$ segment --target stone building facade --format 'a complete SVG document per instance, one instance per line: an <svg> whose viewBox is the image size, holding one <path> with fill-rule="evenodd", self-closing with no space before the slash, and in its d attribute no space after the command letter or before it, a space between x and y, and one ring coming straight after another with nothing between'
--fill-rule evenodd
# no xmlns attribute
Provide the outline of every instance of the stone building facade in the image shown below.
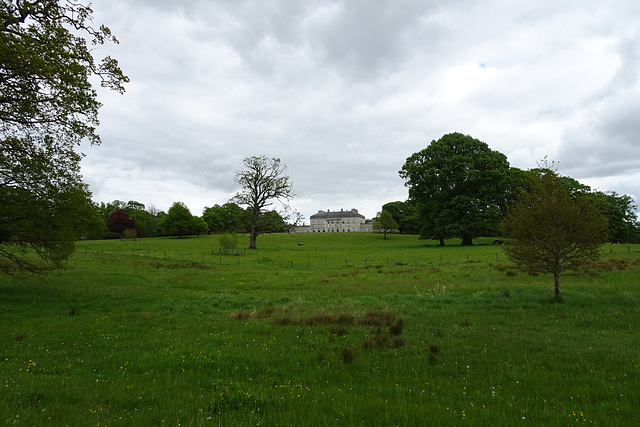
<svg viewBox="0 0 640 427"><path fill-rule="evenodd" d="M355 232L366 231L365 218L363 215L359 214L357 209L353 209L346 211L342 209L339 211L319 211L315 214L310 216L310 232Z"/></svg>

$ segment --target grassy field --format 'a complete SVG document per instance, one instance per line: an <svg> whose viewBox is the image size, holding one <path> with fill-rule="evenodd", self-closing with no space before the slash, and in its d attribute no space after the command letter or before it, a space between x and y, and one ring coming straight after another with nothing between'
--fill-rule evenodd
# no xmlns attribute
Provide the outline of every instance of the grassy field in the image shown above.
<svg viewBox="0 0 640 427"><path fill-rule="evenodd" d="M553 299L553 277L517 274L491 239L478 240L475 247L435 246L435 242L395 234L387 240L370 233L318 234L260 236L257 250L234 255L219 255L216 237L79 242L67 269L44 276L24 279L0 277L0 422L9 425L227 425L516 425L638 425L640 386L640 246L606 245L601 262L585 271L561 277L562 302Z"/></svg>

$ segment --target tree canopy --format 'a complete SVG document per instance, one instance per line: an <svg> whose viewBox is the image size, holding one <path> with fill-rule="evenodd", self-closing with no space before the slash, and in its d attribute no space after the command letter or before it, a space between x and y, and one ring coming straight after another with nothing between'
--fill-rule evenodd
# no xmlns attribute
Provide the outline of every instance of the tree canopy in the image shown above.
<svg viewBox="0 0 640 427"><path fill-rule="evenodd" d="M420 230L420 220L412 203L400 201L396 201L394 202L388 202L382 206L382 210L389 212L393 218L397 223L397 228L400 233L409 234L419 234Z"/></svg>
<svg viewBox="0 0 640 427"><path fill-rule="evenodd" d="M567 180L548 170L547 173L534 175L530 188L522 193L503 221L503 227L508 236L513 239L504 248L506 254L520 269L530 272L548 272L554 275L556 297L560 296L559 281L561 272L578 268L599 258L601 246L607 236L607 222L596 200L586 194L574 194Z"/></svg>
<svg viewBox="0 0 640 427"><path fill-rule="evenodd" d="M159 226L163 234L171 236L176 236L179 238L186 235L195 234L199 234L207 231L208 228L203 219L193 216L188 208L181 202L175 202L172 206L161 220Z"/></svg>
<svg viewBox="0 0 640 427"><path fill-rule="evenodd" d="M123 209L118 209L109 215L108 226L109 231L119 234L122 237L127 230L136 230L136 225L135 220L131 218L127 212Z"/></svg>
<svg viewBox="0 0 640 427"><path fill-rule="evenodd" d="M620 242L635 243L638 239L639 226L636 212L637 206L633 198L627 195L620 195L613 191L607 192L603 192L595 191L592 196L602 208L603 213L607 219L608 223L609 239L614 242Z"/></svg>
<svg viewBox="0 0 640 427"><path fill-rule="evenodd" d="M64 261L72 251L73 243L81 234L82 217L93 208L87 186L83 183L79 172L82 155L75 148L84 140L96 145L101 141L96 132L98 110L100 106L90 80L98 76L103 86L121 92L127 80L114 59L107 57L98 62L93 59L94 50L88 47L86 37L94 44L117 41L106 26L93 27L91 8L76 2L59 0L40 0L24 1L2 1L0 5L0 198L0 233L3 243L0 249L0 261L3 271L36 271ZM40 266L26 251L30 246L45 264Z"/></svg>
<svg viewBox="0 0 640 427"><path fill-rule="evenodd" d="M505 208L510 179L510 171L506 156L498 151L491 150L487 144L462 133L451 133L431 142L428 147L408 157L399 174L406 180L405 184L409 189L409 199L417 207L421 221L421 237L437 239L443 244L445 238L460 237L463 245L472 245L472 239L484 235L493 235L498 231L502 212Z"/></svg>
<svg viewBox="0 0 640 427"><path fill-rule="evenodd" d="M96 63L85 37L90 38L93 45L102 44L107 41L118 43L107 26L95 28L92 23L92 9L79 3L65 0L34 0L30 1L4 0L0 6L0 119L3 124L3 131L16 137L28 136L39 139L46 135L50 136L59 144L68 147L86 138L92 143L100 142L95 127L98 123L97 114L100 104L89 80L91 76L99 77L103 86L122 93L128 79L121 71L116 60L107 57Z"/></svg>
<svg viewBox="0 0 640 427"><path fill-rule="evenodd" d="M243 231L241 224L245 211L235 203L229 202L222 205L215 205L211 207L205 207L202 216L205 221L208 225L210 232L217 234Z"/></svg>
<svg viewBox="0 0 640 427"><path fill-rule="evenodd" d="M234 181L239 184L243 189L234 196L234 201L241 205L247 205L251 212L250 239L249 249L256 249L257 236L270 230L261 229L260 218L266 211L266 207L272 205L274 200L280 201L285 211L289 210L288 203L294 196L291 179L286 173L286 166L277 158L268 158L264 155L248 157L243 160L244 167L236 171Z"/></svg>

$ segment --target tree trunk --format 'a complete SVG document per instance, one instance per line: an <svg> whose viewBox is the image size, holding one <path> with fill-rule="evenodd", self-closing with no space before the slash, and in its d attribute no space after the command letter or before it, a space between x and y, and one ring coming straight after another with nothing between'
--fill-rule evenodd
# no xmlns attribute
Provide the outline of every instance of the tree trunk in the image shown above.
<svg viewBox="0 0 640 427"><path fill-rule="evenodd" d="M444 238L440 238L439 240L440 240L439 246L445 246L445 243Z"/></svg>
<svg viewBox="0 0 640 427"><path fill-rule="evenodd" d="M554 292L555 298L559 298L560 296L559 281L560 283L560 274L556 272L554 272L554 285L555 283Z"/></svg>
<svg viewBox="0 0 640 427"><path fill-rule="evenodd" d="M472 240L472 238L468 236L463 236L461 246L471 246L473 245Z"/></svg>
<svg viewBox="0 0 640 427"><path fill-rule="evenodd" d="M252 213L252 219L250 231L250 242L249 249L257 249L256 243L258 232L258 228L259 212L254 209Z"/></svg>

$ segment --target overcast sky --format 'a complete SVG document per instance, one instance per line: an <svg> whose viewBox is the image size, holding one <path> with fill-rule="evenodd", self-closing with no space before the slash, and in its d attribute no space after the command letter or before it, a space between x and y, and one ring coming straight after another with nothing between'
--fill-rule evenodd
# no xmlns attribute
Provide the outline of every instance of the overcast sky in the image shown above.
<svg viewBox="0 0 640 427"><path fill-rule="evenodd" d="M97 48L95 55L116 57L131 80L124 95L99 89L102 146L85 148L82 172L97 201L134 200L166 211L177 200L185 203L194 215L201 215L204 207L226 203L239 189L232 178L246 156L261 155L280 158L288 168L296 196L291 206L308 217L319 210L357 209L370 219L386 202L407 199L407 190L398 174L407 157L448 133L459 132L473 136L506 155L512 166L528 170L545 157L559 163L559 171L595 188L640 198L640 2L629 0L487 0L483 1L283 0L94 0L94 23L108 25L121 43Z"/></svg>

